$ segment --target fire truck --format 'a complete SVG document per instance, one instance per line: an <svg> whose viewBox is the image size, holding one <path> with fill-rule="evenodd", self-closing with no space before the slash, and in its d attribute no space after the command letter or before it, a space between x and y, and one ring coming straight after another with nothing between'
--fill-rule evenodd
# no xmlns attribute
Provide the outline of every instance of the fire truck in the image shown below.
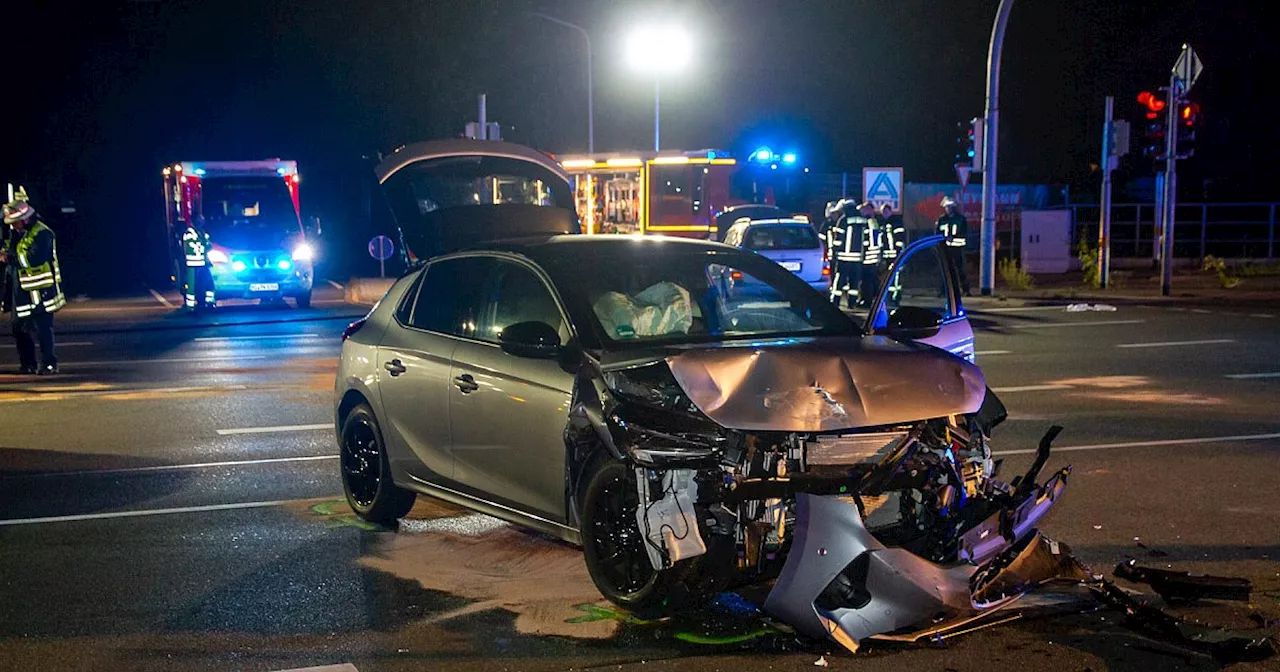
<svg viewBox="0 0 1280 672"><path fill-rule="evenodd" d="M217 299L256 299L265 303L292 297L300 309L310 306L314 278L313 261L315 251L302 220L299 199L300 178L296 161L271 159L250 161L180 161L162 168L171 277L178 282L184 275L185 256L180 237L192 224L208 233L212 245L207 254Z"/></svg>
<svg viewBox="0 0 1280 672"><path fill-rule="evenodd" d="M807 168L800 167L794 153L776 154L763 146L741 162L723 150L667 151L658 153L624 152L558 157L573 183L576 202L584 233L659 234L715 240L721 237L731 223L723 215L749 210L770 209L775 217L804 212Z"/></svg>

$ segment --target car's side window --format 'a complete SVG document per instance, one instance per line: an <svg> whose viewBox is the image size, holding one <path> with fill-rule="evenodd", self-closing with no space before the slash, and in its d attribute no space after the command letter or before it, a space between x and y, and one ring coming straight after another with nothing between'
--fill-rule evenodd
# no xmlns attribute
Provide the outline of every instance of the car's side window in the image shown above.
<svg viewBox="0 0 1280 672"><path fill-rule="evenodd" d="M496 270L498 274L494 308L491 319L487 320L482 338L496 342L505 328L512 324L531 321L543 322L556 329L564 343L569 338L568 328L550 291L536 273L520 263L505 260L497 262Z"/></svg>
<svg viewBox="0 0 1280 672"><path fill-rule="evenodd" d="M487 290L493 275L494 259L485 257L460 257L433 262L426 270L409 321L410 326L435 332L470 338L479 338L480 325L488 306Z"/></svg>
<svg viewBox="0 0 1280 672"><path fill-rule="evenodd" d="M947 271L938 246L934 245L917 251L902 261L893 276L889 278L889 285L885 294L884 308L887 314L891 314L900 306L910 306L929 310L944 319L955 316L951 303Z"/></svg>

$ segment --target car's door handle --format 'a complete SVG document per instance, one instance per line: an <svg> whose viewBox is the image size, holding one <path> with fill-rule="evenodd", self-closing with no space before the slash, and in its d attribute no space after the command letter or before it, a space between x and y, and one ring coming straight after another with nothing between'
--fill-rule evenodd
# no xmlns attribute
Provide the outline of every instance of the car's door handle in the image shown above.
<svg viewBox="0 0 1280 672"><path fill-rule="evenodd" d="M404 373L408 370L399 359L394 359L384 363L384 368L389 372L392 377L395 377Z"/></svg>
<svg viewBox="0 0 1280 672"><path fill-rule="evenodd" d="M463 374L454 378L454 383L460 390L464 394L478 390L479 386L470 374Z"/></svg>

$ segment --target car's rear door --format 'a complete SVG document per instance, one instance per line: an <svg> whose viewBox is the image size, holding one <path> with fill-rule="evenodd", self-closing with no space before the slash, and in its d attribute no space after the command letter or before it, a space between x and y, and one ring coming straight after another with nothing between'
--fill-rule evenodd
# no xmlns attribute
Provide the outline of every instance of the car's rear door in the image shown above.
<svg viewBox="0 0 1280 672"><path fill-rule="evenodd" d="M943 236L931 236L907 246L881 278L880 293L867 318L867 332L892 334L888 326L896 310L905 307L923 309L935 314L941 323L935 335L914 339L946 350L969 361L973 361L975 349L974 334L963 307L956 273L945 253Z"/></svg>
<svg viewBox="0 0 1280 672"><path fill-rule="evenodd" d="M497 341L504 327L520 322L541 321L558 330L562 344L572 340L568 323L552 291L535 267L520 259L504 256L492 258L491 282L486 290L486 302L474 336L461 342L454 351L451 376L450 405L452 448L455 459L455 480L494 503L512 505L522 511L558 522L565 522L565 435L574 376L560 360L518 357L504 352Z"/></svg>

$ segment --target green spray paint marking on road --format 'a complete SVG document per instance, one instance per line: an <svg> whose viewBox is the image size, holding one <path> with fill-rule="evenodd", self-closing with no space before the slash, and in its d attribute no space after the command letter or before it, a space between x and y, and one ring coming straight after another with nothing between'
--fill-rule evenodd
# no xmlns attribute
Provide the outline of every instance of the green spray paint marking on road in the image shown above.
<svg viewBox="0 0 1280 672"><path fill-rule="evenodd" d="M312 506L310 510L315 514L328 517L323 523L327 528L348 527L354 527L368 531L376 531L380 529L377 525L364 520L353 514L345 500L335 500L328 502L323 502Z"/></svg>
<svg viewBox="0 0 1280 672"><path fill-rule="evenodd" d="M650 621L638 618L628 613L592 603L585 603L573 606L577 610L585 613L581 616L577 616L566 620L567 623L587 623L608 620L612 620L635 625L644 625L650 623Z"/></svg>
<svg viewBox="0 0 1280 672"><path fill-rule="evenodd" d="M738 635L715 636L703 635L687 632L680 632L674 635L675 639L689 643L703 645L725 645L742 643L766 636L780 634L779 630L771 628L763 628L755 631Z"/></svg>
<svg viewBox="0 0 1280 672"><path fill-rule="evenodd" d="M733 635L711 635L681 630L671 636L678 641L692 644L708 646L720 646L738 644L764 637L784 633L776 627L763 627L750 632ZM647 625L659 622L639 618L626 612L595 603L582 603L573 607L584 614L566 620L567 623L586 623L609 620L613 620L632 625Z"/></svg>

